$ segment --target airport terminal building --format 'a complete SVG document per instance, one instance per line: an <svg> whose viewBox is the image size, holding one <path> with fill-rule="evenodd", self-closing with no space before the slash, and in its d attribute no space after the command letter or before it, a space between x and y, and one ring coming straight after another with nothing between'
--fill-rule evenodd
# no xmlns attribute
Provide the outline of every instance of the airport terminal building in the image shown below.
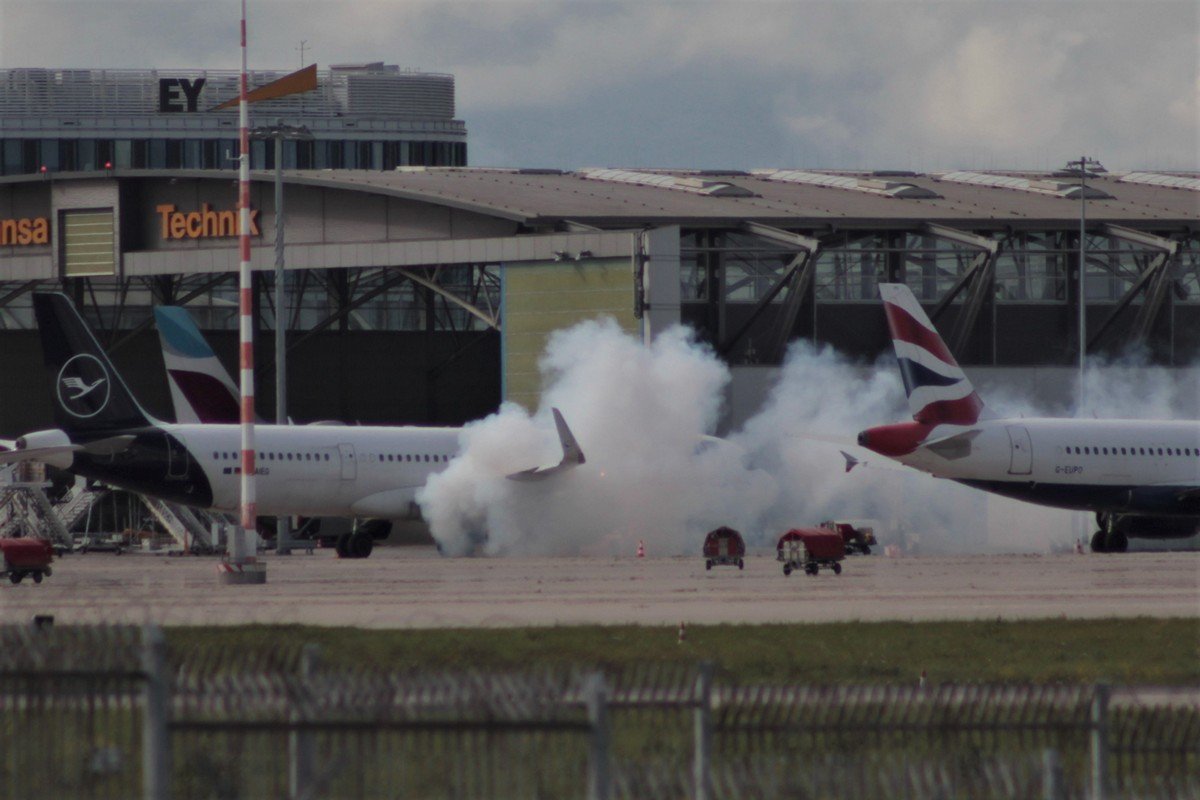
<svg viewBox="0 0 1200 800"><path fill-rule="evenodd" d="M1088 355L1137 353L1147 363L1185 368L1200 359L1200 175L1136 172L1079 174L1012 171L860 172L771 168L743 171L588 168L571 171L466 167L466 126L454 119L453 79L369 63L325 70L316 94L252 106L252 123L305 124L314 136L284 152L289 410L294 418L453 424L486 415L505 398L535 406L540 388L536 361L550 331L602 314L645 339L678 322L691 326L735 370L730 425L750 411L795 338L828 345L867 364L891 347L875 286L884 280L909 283L969 372L1009 374L1052 401L1069 391L1078 351L1080 213L1086 203L1084 304ZM150 309L155 304L185 304L232 365L236 327L236 172L218 156L233 145L235 114L202 112L228 98L233 78L225 73L10 70L0 73L0 398L0 437L50 425L48 404L16 404L42 366L29 302L33 291L59 289L74 297L154 414L171 415ZM262 411L272 409L274 164L263 141L252 152L252 226Z"/></svg>

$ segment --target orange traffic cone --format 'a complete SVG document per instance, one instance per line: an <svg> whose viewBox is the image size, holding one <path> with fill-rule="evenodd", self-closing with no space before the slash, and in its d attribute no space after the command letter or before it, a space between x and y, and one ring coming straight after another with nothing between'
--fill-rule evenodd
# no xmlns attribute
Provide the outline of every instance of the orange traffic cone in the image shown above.
<svg viewBox="0 0 1200 800"><path fill-rule="evenodd" d="M644 541L639 540L636 551L636 556L639 558L645 558L645 548Z"/></svg>
<svg viewBox="0 0 1200 800"><path fill-rule="evenodd" d="M682 621L679 623L678 634L678 642L682 644L686 639L687 635L686 628L686 623Z"/></svg>

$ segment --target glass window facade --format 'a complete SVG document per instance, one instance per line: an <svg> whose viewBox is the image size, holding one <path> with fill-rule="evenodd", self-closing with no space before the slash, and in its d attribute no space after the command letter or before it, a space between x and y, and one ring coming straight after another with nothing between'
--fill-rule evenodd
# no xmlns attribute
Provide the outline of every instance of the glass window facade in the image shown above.
<svg viewBox="0 0 1200 800"><path fill-rule="evenodd" d="M49 172L103 170L109 162L117 169L230 169L236 165L232 159L238 148L237 138L41 139L0 139L0 176L38 173L44 165ZM459 167L468 165L466 142L342 140L321 139L317 141L284 141L284 168L391 170L399 166L432 166ZM272 142L255 140L251 144L252 169L274 169L274 146Z"/></svg>

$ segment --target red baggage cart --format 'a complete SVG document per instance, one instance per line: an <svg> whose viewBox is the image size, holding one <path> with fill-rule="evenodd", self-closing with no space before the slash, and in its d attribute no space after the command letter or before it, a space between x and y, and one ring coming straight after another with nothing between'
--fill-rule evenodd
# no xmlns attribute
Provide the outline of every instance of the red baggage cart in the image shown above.
<svg viewBox="0 0 1200 800"><path fill-rule="evenodd" d="M841 573L840 561L845 557L844 542L840 534L828 530L809 528L796 528L788 531L781 536L777 544L777 560L783 563L783 573L789 576L793 570L803 569L808 575L816 575L821 567L831 569L836 575Z"/></svg>
<svg viewBox="0 0 1200 800"><path fill-rule="evenodd" d="M27 575L32 577L35 583L40 583L43 578L52 575L50 564L53 558L53 550L50 542L41 539L27 538L0 538L0 578L7 576L13 584L19 584Z"/></svg>
<svg viewBox="0 0 1200 800"><path fill-rule="evenodd" d="M736 566L740 569L744 569L745 544L740 532L724 526L707 533L703 547L703 552L706 563L706 569L710 570L715 565L725 565Z"/></svg>

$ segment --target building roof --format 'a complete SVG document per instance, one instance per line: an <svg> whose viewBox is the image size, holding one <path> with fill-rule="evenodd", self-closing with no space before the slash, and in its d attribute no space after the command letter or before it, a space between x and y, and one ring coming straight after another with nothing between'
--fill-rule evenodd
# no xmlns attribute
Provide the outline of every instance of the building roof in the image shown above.
<svg viewBox="0 0 1200 800"><path fill-rule="evenodd" d="M1046 173L882 173L803 170L708 171L587 169L571 172L557 170L412 167L389 172L344 170L296 170L283 173L288 183L380 194L476 212L539 228L570 222L606 229L651 225L716 226L752 221L790 228L909 228L927 221L979 230L1060 228L1078 223L1081 206L1070 180ZM1087 219L1164 230L1200 229L1200 173L1154 173L1111 173L1088 179ZM233 179L237 173L226 170L116 170L111 177ZM34 183L61 178L110 178L107 174L90 172L0 177L0 184ZM273 181L273 172L255 172L254 181Z"/></svg>
<svg viewBox="0 0 1200 800"><path fill-rule="evenodd" d="M861 173L758 169L752 173L673 170L509 170L478 168L410 168L389 172L289 172L287 181L382 193L472 210L535 225L567 220L604 228L646 224L712 225L728 221L753 220L792 227L875 227L926 221L982 227L1061 227L1079 220L1078 188L1070 180L1043 173L1005 173L1016 180L1002 185L947 179L948 173ZM1195 187L1197 174L1175 174L1162 183L1122 180L1123 172L1088 178L1087 218L1095 221L1195 228L1200 224L1200 192Z"/></svg>

